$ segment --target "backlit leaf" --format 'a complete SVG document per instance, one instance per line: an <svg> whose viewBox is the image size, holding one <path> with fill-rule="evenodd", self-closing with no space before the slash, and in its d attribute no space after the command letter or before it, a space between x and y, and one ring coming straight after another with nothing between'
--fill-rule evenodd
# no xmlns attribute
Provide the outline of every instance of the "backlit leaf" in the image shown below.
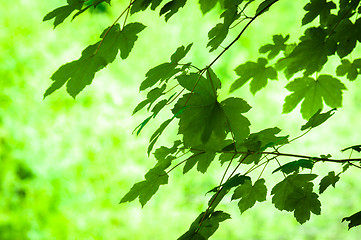
<svg viewBox="0 0 361 240"><path fill-rule="evenodd" d="M335 185L338 181L340 178L337 174L336 176L334 171L330 171L327 176L323 177L320 182L319 188L319 192L320 194L324 192L328 187L332 185L334 188L335 186Z"/></svg>
<svg viewBox="0 0 361 240"><path fill-rule="evenodd" d="M321 109L320 109L310 118L306 124L301 127L301 129L302 131L307 129L316 127L320 125L330 118L333 115L336 108L334 108L325 113L320 113L321 111Z"/></svg>
<svg viewBox="0 0 361 240"><path fill-rule="evenodd" d="M350 222L348 224L348 229L361 225L361 211L358 212L348 217L343 218L341 222L346 221Z"/></svg>
<svg viewBox="0 0 361 240"><path fill-rule="evenodd" d="M348 79L351 81L355 80L360 73L361 75L361 60L360 58L355 60L351 63L348 59L342 59L341 61L341 65L338 66L336 70L337 77L338 76L342 76L346 75L347 79Z"/></svg>
<svg viewBox="0 0 361 240"><path fill-rule="evenodd" d="M283 106L283 113L290 113L302 100L301 110L302 116L306 119L308 119L318 111L318 110L323 108L323 101L329 106L333 108L337 108L342 106L342 91L346 89L345 85L337 79L329 75L321 75L315 80L310 77L306 77L298 78L291 82L286 86L287 90L294 92L285 98L285 102Z"/></svg>
<svg viewBox="0 0 361 240"><path fill-rule="evenodd" d="M170 17L174 15L180 8L184 7L185 3L186 5L187 0L173 0L167 3L161 8L160 12L160 16L161 16L165 14L165 20L168 21Z"/></svg>
<svg viewBox="0 0 361 240"><path fill-rule="evenodd" d="M322 25L326 25L330 16L331 9L335 9L336 8L336 4L335 3L331 1L321 0L311 0L304 8L307 12L302 20L302 25L304 25L313 21L316 17L320 16L320 22Z"/></svg>
<svg viewBox="0 0 361 240"><path fill-rule="evenodd" d="M268 62L265 58L259 58L257 63L250 61L238 66L235 70L238 76L241 76L230 86L230 92L231 92L243 86L247 82L251 79L250 87L250 91L254 94L261 89L267 85L268 79L277 80L277 73L273 67L265 67Z"/></svg>
<svg viewBox="0 0 361 240"><path fill-rule="evenodd" d="M232 200L241 198L241 199L238 204L239 208L241 212L242 213L248 209L253 207L256 202L256 201L261 202L266 200L267 190L264 179L260 179L256 181L254 185L253 186L251 180L247 180L241 185L236 188L232 197Z"/></svg>
<svg viewBox="0 0 361 240"><path fill-rule="evenodd" d="M285 164L279 167L272 172L273 173L278 172L276 171L281 171L286 174L289 174L293 172L299 172L299 169L302 168L312 169L314 164L315 163L311 160L305 159L301 159L299 160L293 161Z"/></svg>
<svg viewBox="0 0 361 240"><path fill-rule="evenodd" d="M272 59L278 55L281 51L286 51L287 44L284 43L289 39L289 35L287 35L284 37L281 35L275 35L274 34L273 39L274 44L269 44L262 46L259 50L260 53L265 53L269 52L267 57L269 58L267 59Z"/></svg>

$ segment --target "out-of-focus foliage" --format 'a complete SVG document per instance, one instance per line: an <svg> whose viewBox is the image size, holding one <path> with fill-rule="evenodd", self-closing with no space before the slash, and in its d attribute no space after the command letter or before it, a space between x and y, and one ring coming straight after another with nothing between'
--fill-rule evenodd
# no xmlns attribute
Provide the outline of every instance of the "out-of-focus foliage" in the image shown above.
<svg viewBox="0 0 361 240"><path fill-rule="evenodd" d="M196 174L195 170L189 171L185 177L175 172L169 180L170 184L177 184L178 189L166 188L150 201L141 213L137 204L124 206L118 205L119 195L126 192L133 183L141 178L147 168L154 166L155 161L144 153L148 138L130 136L141 117L130 117L132 110L141 99L133 95L146 70L161 62L166 62L174 49L183 44L179 39L197 42L192 38L199 38L199 43L194 43L192 55L198 63L206 63L211 60L199 53L207 43L199 34L198 30L175 24L168 28L171 37L166 39L154 29L144 33L147 39L143 41L146 47L134 51L127 64L119 61L98 76L90 88L74 101L64 93L55 93L43 102L42 95L49 84L48 77L62 63L76 58L85 45L95 43L104 26L108 26L119 13L115 10L111 10L104 4L101 12L91 8L71 23L58 27L56 34L50 30L51 24L41 24L42 17L51 9L64 5L64 1L39 2L21 0L2 3L0 23L0 162L0 239L173 239L185 232L193 221L204 208L207 197L199 196L200 190L205 192L219 183L219 173L212 165L207 169L211 174L196 182L192 179ZM221 226L214 235L212 239L311 239L357 239L357 231L347 233L337 219L344 217L347 210L350 216L347 220L354 224L357 220L352 210L358 207L359 195L358 175L354 174L337 182L344 188L354 190L349 196L337 189L327 188L333 197L322 196L323 210L330 214L311 218L308 225L298 226L290 216L280 213L274 214L269 205L262 205L239 216L239 210L225 203L219 204L232 214L233 221L223 221L230 216L222 212L215 212L215 217L207 220L212 229L217 229L220 222ZM335 116L335 123L327 128L322 128L313 136L313 140L301 141L300 148L292 150L301 152L306 148L313 153L318 153L319 148L332 151L341 144L346 147L352 145L359 137L355 131L351 131L342 124L346 120ZM263 129L266 121L268 127L273 127L273 123L281 121L280 125L297 128L304 123L294 118L283 122L273 116L276 111L281 112L279 90L271 89L265 94L249 101L252 106L254 102L272 102L271 107L264 107L260 115L249 112L247 116L254 118L252 129L256 131ZM251 31L236 47L239 51L238 60L257 56L257 49L271 40L272 30L261 25L257 26L265 35L269 31L268 39L260 39L258 31ZM181 10L185 13L181 16L174 15L168 22L179 17L188 26L194 21L204 24L204 33L212 28L201 16L198 4L194 4ZM231 80L238 78L235 74L230 77L230 73L239 61L229 64L235 56L225 56L224 61L215 67L215 71L222 69L230 69L218 75L224 85L229 87ZM276 9L281 13L287 11L302 12L302 4L288 2ZM274 21L281 33L289 19L269 19L265 14L263 22ZM325 178L322 189L335 184L336 177L324 170ZM244 195L241 190L242 210L253 202L253 197ZM163 40L164 52L152 48L153 42ZM356 102L361 100L356 92L343 101ZM323 137L334 131L334 138L339 140L335 142ZM349 124L358 123L359 116L346 119ZM155 119L150 128L157 128L161 123ZM151 61L143 59L145 53L153 56ZM141 16L148 21L158 21L150 16ZM205 17L214 18L218 15L210 12ZM202 11L206 12L209 7L204 3ZM356 105L350 112L361 110ZM249 92L238 89L246 97ZM152 134L144 128L144 136ZM261 201L264 197L256 195L255 199ZM157 161L162 158L158 151ZM343 204L346 197L348 202Z"/></svg>

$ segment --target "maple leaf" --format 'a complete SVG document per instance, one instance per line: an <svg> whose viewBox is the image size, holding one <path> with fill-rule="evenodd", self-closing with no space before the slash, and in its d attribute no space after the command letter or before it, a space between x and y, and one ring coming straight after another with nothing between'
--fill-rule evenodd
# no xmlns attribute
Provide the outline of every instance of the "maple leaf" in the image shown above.
<svg viewBox="0 0 361 240"><path fill-rule="evenodd" d="M307 4L306 4L304 8L307 12L303 18L302 21L302 25L304 25L313 21L316 17L320 16L320 22L322 25L326 25L331 14L331 9L335 9L336 8L336 4L334 2L330 1L326 2L326 0L312 0Z"/></svg>
<svg viewBox="0 0 361 240"><path fill-rule="evenodd" d="M341 65L340 65L336 68L336 72L337 76L342 76L346 75L347 78L351 81L355 80L360 73L361 75L361 60L360 58L355 60L351 63L348 59L342 59L341 61Z"/></svg>
<svg viewBox="0 0 361 240"><path fill-rule="evenodd" d="M321 205L318 199L318 195L312 191L313 185L312 180L318 176L314 174L292 174L287 177L282 181L275 185L271 192L272 196L272 202L276 208L280 210L293 211L296 219L301 224L310 219L310 212L319 215L321 211Z"/></svg>
<svg viewBox="0 0 361 240"><path fill-rule="evenodd" d="M330 39L337 42L337 53L340 58L342 58L346 56L352 52L352 51L356 46L357 40L361 40L361 33L359 29L360 29L361 25L361 20L359 19L354 23L353 23L348 19L344 19L336 25L336 28L334 32L331 36Z"/></svg>
<svg viewBox="0 0 361 240"><path fill-rule="evenodd" d="M216 3L220 0L199 0L200 7L203 14L205 14L215 7Z"/></svg>
<svg viewBox="0 0 361 240"><path fill-rule="evenodd" d="M121 31L118 23L111 28L105 29L101 36L104 39L93 45L88 46L82 53L79 59L63 65L50 77L54 82L46 91L44 94L44 98L67 83L67 92L74 98L86 87L84 86L91 84L96 72L107 66L107 64L114 61L119 51L121 56L123 59L127 57L133 47L134 43L137 39L137 34L142 31L145 27L142 23L128 23Z"/></svg>
<svg viewBox="0 0 361 240"><path fill-rule="evenodd" d="M163 6L160 11L160 16L161 16L165 14L165 21L168 21L170 17L177 13L180 8L184 7L185 3L186 5L187 0L174 0L170 1Z"/></svg>
<svg viewBox="0 0 361 240"><path fill-rule="evenodd" d="M301 131L311 128L317 127L323 123L333 115L336 108L334 108L325 113L320 113L321 111L321 109L318 110L308 121L308 122L301 127Z"/></svg>
<svg viewBox="0 0 361 240"><path fill-rule="evenodd" d="M285 51L287 46L288 45L284 43L289 39L289 35L287 35L284 37L281 35L275 35L274 34L273 39L274 44L267 44L261 47L259 50L260 53L265 53L269 52L267 56L269 58L267 59L272 59L278 55L281 51Z"/></svg>
<svg viewBox="0 0 361 240"><path fill-rule="evenodd" d="M261 202L266 200L267 190L264 179L260 179L256 181L254 185L253 186L251 180L247 180L241 185L236 188L233 195L232 196L232 200L241 198L241 199L238 204L239 208L241 212L242 213L248 209L253 207L256 202L256 201Z"/></svg>
<svg viewBox="0 0 361 240"><path fill-rule="evenodd" d="M63 22L73 11L77 10L81 10L82 7L84 3L84 1L78 0L67 0L68 5L63 6L55 9L47 14L43 19L43 21L45 21L50 20L54 18L54 28Z"/></svg>
<svg viewBox="0 0 361 240"><path fill-rule="evenodd" d="M230 88L230 93L241 87L247 82L251 80L250 86L250 90L252 94L254 94L261 89L267 85L268 79L277 80L277 74L276 70L272 67L266 67L267 63L268 63L267 59L263 58L258 58L257 63L249 61L243 64L238 66L235 70L240 77L232 84Z"/></svg>
<svg viewBox="0 0 361 240"><path fill-rule="evenodd" d="M317 71L320 71L325 63L327 62L328 56L333 54L336 50L337 46L337 42L331 39L327 39L327 35L324 29L320 28L310 28L305 31L305 35L300 38L301 42L297 45L289 55L285 57L280 59L276 64L276 69L280 70L284 69L285 76L289 79L296 73L300 71L304 71L303 74L307 76Z"/></svg>
<svg viewBox="0 0 361 240"><path fill-rule="evenodd" d="M361 211L358 212L348 217L343 218L342 221L343 223L343 221L347 221L349 222L348 226L348 230L349 229L356 226L361 225Z"/></svg>
<svg viewBox="0 0 361 240"><path fill-rule="evenodd" d="M339 175L335 175L335 173L336 172L332 171L328 173L328 175L321 179L319 186L319 192L320 194L324 192L328 187L332 185L334 188L335 186L335 185L338 181L340 179Z"/></svg>
<svg viewBox="0 0 361 240"><path fill-rule="evenodd" d="M298 173L300 168L304 168L311 169L313 168L314 162L311 160L305 159L301 159L299 160L293 161L285 164L279 167L272 172L273 173L278 172L276 171L281 171L286 174L290 174L290 173L294 172Z"/></svg>
<svg viewBox="0 0 361 240"><path fill-rule="evenodd" d="M297 78L285 86L287 90L294 92L285 98L285 102L283 106L283 113L289 113L297 106L299 102L303 101L301 105L301 110L302 116L306 119L308 119L319 110L323 108L323 101L329 106L333 108L341 107L342 103L342 91L346 89L345 85L337 79L329 75L321 75L315 80L310 77L305 77Z"/></svg>

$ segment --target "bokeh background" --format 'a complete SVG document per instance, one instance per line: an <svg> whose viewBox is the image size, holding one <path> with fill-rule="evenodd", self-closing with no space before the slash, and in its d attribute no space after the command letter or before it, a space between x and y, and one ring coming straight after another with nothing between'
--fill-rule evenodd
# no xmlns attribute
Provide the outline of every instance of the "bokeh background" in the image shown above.
<svg viewBox="0 0 361 240"><path fill-rule="evenodd" d="M205 175L193 170L183 176L181 168L172 172L168 185L161 187L159 191L143 209L137 201L119 206L119 201L135 182L142 180L145 173L155 162L154 158L146 154L149 137L163 119L155 119L137 136L131 132L148 114L144 111L132 116L132 110L145 96L137 90L148 69L168 60L177 47L195 42L189 57L196 66L204 67L216 56L217 52L210 54L205 48L207 41L207 33L218 20L217 10L202 16L196 1L192 1L174 17L167 24L154 13L139 13L131 17L129 21L141 21L148 26L141 34L129 58L125 61L118 60L97 74L92 85L88 87L74 100L61 89L43 100L43 93L51 84L50 76L60 65L78 58L85 47L98 41L100 33L109 26L124 8L127 1L113 1L111 8L107 7L85 13L70 23L68 19L54 30L51 22L42 22L43 15L66 3L62 0L44 1L16 0L1 2L0 19L0 240L75 239L175 239L186 231L191 223L206 206L209 196L203 194L218 184L223 168L216 161ZM335 189L329 189L320 197L322 204L322 216L312 216L309 222L299 225L290 213L277 211L270 202L271 198L240 215L237 204L226 200L219 208L231 213L232 219L223 223L212 239L245 239L249 240L314 239L359 239L361 228L354 228L348 231L346 223L341 223L341 219L360 210L361 188L359 171L351 170L342 176ZM227 96L227 88L237 77L232 69L248 60L257 60L259 46L271 41L273 34L291 33L291 41L295 41L302 33L300 26L305 1L280 1L266 14L253 23L239 42L214 67L224 86L220 98ZM349 154L341 154L340 149L361 143L359 125L361 114L361 84L359 79L351 83L345 81L348 89L344 95L343 108L339 110L327 123L317 128L290 146L284 147L282 151L309 155L330 154L336 158L347 158ZM284 88L288 81L280 75L279 81L271 81L266 89L252 96L246 86L232 94L245 98L253 108L247 115L252 122L251 131L277 126L281 128L284 135L298 136L304 123L297 108L292 114L281 115L283 99L288 93ZM174 125L159 139L159 144L171 145L177 130ZM316 172L325 175L331 170L340 171L340 167L334 164L318 165ZM335 57L322 72L334 74L339 60ZM239 28L234 28L228 41L239 32ZM274 184L271 179L269 191ZM274 182L281 177L275 176Z"/></svg>

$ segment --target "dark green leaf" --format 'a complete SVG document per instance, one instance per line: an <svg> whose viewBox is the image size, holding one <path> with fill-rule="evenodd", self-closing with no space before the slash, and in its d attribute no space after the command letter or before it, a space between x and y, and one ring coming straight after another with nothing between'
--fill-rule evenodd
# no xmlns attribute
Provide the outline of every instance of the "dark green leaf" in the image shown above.
<svg viewBox="0 0 361 240"><path fill-rule="evenodd" d="M207 216L204 216L205 213L203 212L199 215L191 225L188 231L179 238L177 239L180 240L204 240L209 239L219 227L219 223L225 221L225 220L230 219L230 215L227 213L220 211L214 211L216 212L208 213ZM201 227L199 227L199 223L203 220Z"/></svg>
<svg viewBox="0 0 361 240"><path fill-rule="evenodd" d="M247 180L241 185L236 188L232 197L232 200L241 198L241 199L238 204L239 208L241 212L242 213L248 209L253 207L256 202L256 201L261 202L266 200L267 190L264 179L260 179L256 181L254 185L253 186L251 180Z"/></svg>
<svg viewBox="0 0 361 240"><path fill-rule="evenodd" d="M165 14L165 19L167 22L169 18L177 12L181 8L186 4L187 0L172 0L163 6L160 11L160 16L161 16Z"/></svg>
<svg viewBox="0 0 361 240"><path fill-rule="evenodd" d="M176 140L171 148L166 148L168 147L163 146L155 150L154 154L155 158L159 161L163 160L170 155L175 153L178 149L178 147L181 143L181 141L180 140Z"/></svg>
<svg viewBox="0 0 361 240"><path fill-rule="evenodd" d="M251 180L250 177L244 175L240 175L239 173L233 176L224 183L219 186L216 187L207 192L207 193L212 192L217 192L221 186L223 190L227 191L234 187L244 184L246 180Z"/></svg>
<svg viewBox="0 0 361 240"><path fill-rule="evenodd" d="M269 10L270 5L271 5L276 2L278 1L275 0L264 0L258 7L256 11L256 15L260 14L261 12L263 13Z"/></svg>
<svg viewBox="0 0 361 240"><path fill-rule="evenodd" d="M304 25L313 21L316 17L320 16L320 22L322 25L326 25L331 14L331 9L335 9L336 8L336 4L334 2L330 1L326 2L326 0L311 0L304 8L307 12L302 20L302 25Z"/></svg>
<svg viewBox="0 0 361 240"><path fill-rule="evenodd" d="M350 149L354 150L358 152L361 152L361 145L353 145L355 146L348 147L340 151L342 151L342 152Z"/></svg>
<svg viewBox="0 0 361 240"><path fill-rule="evenodd" d="M174 118L173 116L172 118L167 120L161 124L159 128L154 132L150 139L150 144L149 144L147 152L148 154L149 155L152 150L154 145L158 139L165 129Z"/></svg>
<svg viewBox="0 0 361 240"><path fill-rule="evenodd" d="M333 54L336 50L337 44L334 40L328 39L325 30L320 28L311 28L306 30L305 35L300 39L301 41L293 50L288 56L279 60L276 64L276 68L280 70L285 69L284 72L287 78L292 77L296 72L302 71L305 76L311 75L313 73L322 69L323 65L327 62L328 56Z"/></svg>
<svg viewBox="0 0 361 240"><path fill-rule="evenodd" d="M72 1L68 0L68 5L63 6L56 9L47 14L44 18L43 21L51 20L51 19L55 18L54 23L54 28L58 25L62 23L73 11L77 10L81 10L82 7L84 3L84 1L78 0L74 0Z"/></svg>
<svg viewBox="0 0 361 240"><path fill-rule="evenodd" d="M346 221L350 222L348 224L348 229L352 228L353 227L357 227L355 226L361 225L361 211L358 212L348 217L343 218L341 222Z"/></svg>
<svg viewBox="0 0 361 240"><path fill-rule="evenodd" d="M360 73L361 75L361 60L360 58L355 60L351 63L349 60L345 59L342 59L341 62L342 64L337 67L336 72L337 76L342 76L346 75L347 78L351 81L355 80Z"/></svg>
<svg viewBox="0 0 361 240"><path fill-rule="evenodd" d="M345 85L337 79L329 75L320 75L316 81L310 77L306 77L298 78L288 84L286 87L288 90L294 92L285 98L285 102L283 106L283 113L289 113L303 100L301 107L301 111L302 115L305 119L309 119L313 115L320 109L322 109L323 105L323 101L329 106L333 108L337 108L342 106L342 91L346 89Z"/></svg>
<svg viewBox="0 0 361 240"><path fill-rule="evenodd" d="M302 131L308 129L308 128L312 128L316 127L320 125L330 118L333 115L336 108L334 108L325 113L320 113L321 111L321 109L320 109L309 119L307 123L302 126L301 129Z"/></svg>
<svg viewBox="0 0 361 240"><path fill-rule="evenodd" d="M286 174L289 174L293 172L299 172L299 169L302 168L312 169L314 164L315 163L311 160L305 159L301 159L299 160L293 161L283 165L273 171L272 173L274 173L278 171L281 171Z"/></svg>
<svg viewBox="0 0 361 240"><path fill-rule="evenodd" d="M185 165L183 169L183 174L187 173L190 170L197 164L197 170L202 173L205 173L213 160L214 160L215 156L215 152L198 152L200 153L195 153L190 157L187 160Z"/></svg>
<svg viewBox="0 0 361 240"><path fill-rule="evenodd" d="M324 192L328 187L332 185L334 188L335 186L335 185L338 181L340 178L337 174L336 176L334 171L332 171L328 173L328 175L321 179L319 187L319 192L320 194Z"/></svg>
<svg viewBox="0 0 361 240"><path fill-rule="evenodd" d="M318 199L318 195L312 191L313 185L312 180L318 176L314 174L294 174L288 176L282 181L275 185L271 192L273 196L272 201L277 209L282 210L290 211L294 211L294 215L297 221L301 224L309 220L311 212L315 214L319 215L321 211L321 205Z"/></svg>
<svg viewBox="0 0 361 240"><path fill-rule="evenodd" d="M265 53L269 52L268 56L268 59L272 59L278 55L281 51L286 51L287 44L284 43L289 39L289 35L286 35L286 37L284 37L281 35L275 35L274 34L273 39L274 44L269 44L262 46L259 50L260 53Z"/></svg>
<svg viewBox="0 0 361 240"><path fill-rule="evenodd" d="M209 41L207 45L207 47L210 47L210 52L211 52L217 49L227 36L229 29L229 27L222 23L219 23L209 31L208 35Z"/></svg>
<svg viewBox="0 0 361 240"><path fill-rule="evenodd" d="M259 58L257 63L250 61L238 66L235 70L238 76L241 76L230 86L230 92L231 92L243 86L247 82L252 79L250 86L250 91L254 94L261 89L267 85L268 79L277 80L277 73L273 67L266 67L267 62L268 63L267 59L263 58Z"/></svg>

